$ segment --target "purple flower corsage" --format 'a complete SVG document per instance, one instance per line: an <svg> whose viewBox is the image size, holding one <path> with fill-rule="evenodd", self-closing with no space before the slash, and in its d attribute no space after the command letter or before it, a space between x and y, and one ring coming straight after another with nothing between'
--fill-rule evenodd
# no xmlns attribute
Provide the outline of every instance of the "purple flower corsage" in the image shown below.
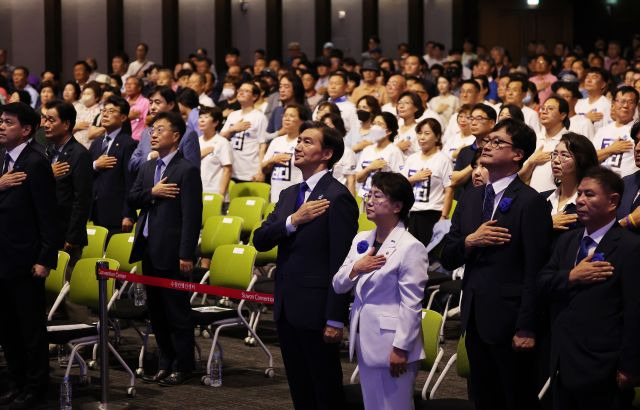
<svg viewBox="0 0 640 410"><path fill-rule="evenodd" d="M592 262L604 261L605 260L604 255L603 253L599 252L595 253L594 253L592 258L591 261Z"/></svg>
<svg viewBox="0 0 640 410"><path fill-rule="evenodd" d="M357 251L359 254L363 254L364 253L368 250L369 246L368 242L365 240L361 240L363 241L358 242L357 247Z"/></svg>
<svg viewBox="0 0 640 410"><path fill-rule="evenodd" d="M513 199L508 197L503 197L500 201L498 205L498 207L501 213L507 213L510 208L513 201Z"/></svg>

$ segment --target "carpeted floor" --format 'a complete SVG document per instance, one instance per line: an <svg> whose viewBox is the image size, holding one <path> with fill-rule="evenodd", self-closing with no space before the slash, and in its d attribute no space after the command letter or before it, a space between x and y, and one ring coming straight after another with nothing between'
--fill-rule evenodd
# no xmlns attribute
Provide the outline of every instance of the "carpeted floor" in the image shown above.
<svg viewBox="0 0 640 410"><path fill-rule="evenodd" d="M260 325L259 334L273 355L276 374L274 378L266 378L264 372L268 364L266 354L258 347L248 347L242 342L247 333L240 330L229 330L222 333L221 342L224 354L223 385L218 388L204 386L199 383L202 373L183 386L168 388L143 383L140 379L136 380L137 395L134 399L127 398L126 393L128 382L128 376L111 356L111 377L110 400L114 403L128 403L130 409L258 409L263 410L292 408L273 321L270 314L266 314ZM89 385L83 386L79 385L78 369L73 369L73 409L81 409L84 405L97 401L100 396L100 380L98 371L90 371L91 381ZM457 376L454 367L449 372L437 394L437 398L467 398L466 381ZM133 329L129 328L124 331L121 345L118 349L134 371L137 366L137 358L140 341ZM58 399L59 387L64 371L58 364L57 357L51 357L52 382L47 401L43 409L59 409ZM440 370L455 351L459 331L457 322L451 320L446 327L446 341L442 346L445 352L441 365ZM347 351L343 348L343 370L345 384L349 383L349 378L356 365L348 362ZM206 366L206 360L212 340L199 337L195 339L202 350L202 367ZM427 377L427 371L421 371L416 382L416 392L421 389ZM150 342L153 351L155 345L152 337ZM82 356L91 355L88 350Z"/></svg>

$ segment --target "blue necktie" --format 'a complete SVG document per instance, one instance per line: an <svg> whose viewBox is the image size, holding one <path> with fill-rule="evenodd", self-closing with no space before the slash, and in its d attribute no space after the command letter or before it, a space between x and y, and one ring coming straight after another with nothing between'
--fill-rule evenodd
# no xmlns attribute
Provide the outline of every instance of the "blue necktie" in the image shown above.
<svg viewBox="0 0 640 410"><path fill-rule="evenodd" d="M305 194L306 192L309 188L306 182L301 182L303 183L300 183L299 191L297 197L296 204L294 210L294 212L298 210L300 207L305 201Z"/></svg>
<svg viewBox="0 0 640 410"><path fill-rule="evenodd" d="M111 137L110 136L106 136L103 141L102 144L101 150L101 154L105 154L108 150L110 141L111 141Z"/></svg>
<svg viewBox="0 0 640 410"><path fill-rule="evenodd" d="M11 161L11 158L8 152L5 155L5 157L2 171L2 175L6 174L9 170L9 166Z"/></svg>
<svg viewBox="0 0 640 410"><path fill-rule="evenodd" d="M483 208L482 221L483 223L491 220L493 214L495 198L496 197L495 192L492 185L488 184L485 189L485 192L483 204Z"/></svg>
<svg viewBox="0 0 640 410"><path fill-rule="evenodd" d="M579 263L585 258L587 257L589 250L592 246L596 244L591 237L587 236L584 236L581 241L580 245L575 264L577 265Z"/></svg>
<svg viewBox="0 0 640 410"><path fill-rule="evenodd" d="M164 164L162 159L158 159L157 162L155 171L154 176L154 186L161 180L163 167ZM148 237L148 231L149 217L150 217L149 213L147 213L147 217L145 223L143 231L143 235L145 238Z"/></svg>
<svg viewBox="0 0 640 410"><path fill-rule="evenodd" d="M58 158L59 154L60 156L61 151L55 148L56 147L51 147L50 154L50 159L52 164L57 162Z"/></svg>

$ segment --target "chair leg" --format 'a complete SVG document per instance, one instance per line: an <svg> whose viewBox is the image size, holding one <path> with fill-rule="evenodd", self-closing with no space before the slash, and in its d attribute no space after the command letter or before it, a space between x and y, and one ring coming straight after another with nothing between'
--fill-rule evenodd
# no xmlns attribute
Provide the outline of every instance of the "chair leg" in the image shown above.
<svg viewBox="0 0 640 410"><path fill-rule="evenodd" d="M437 370L437 368L441 360L444 355L444 349L440 348L437 356L429 372L429 373L422 390L422 396L423 400L426 400L426 393L431 382Z"/></svg>
<svg viewBox="0 0 640 410"><path fill-rule="evenodd" d="M451 367L455 362L457 358L457 353L453 354L447 363L434 385L429 396L429 399L433 399L435 395L436 390L438 389L444 378ZM422 398L426 400L426 389L423 389L423 394Z"/></svg>
<svg viewBox="0 0 640 410"><path fill-rule="evenodd" d="M538 395L538 400L542 400L542 399L548 390L550 386L550 378L548 378Z"/></svg>
<svg viewBox="0 0 640 410"><path fill-rule="evenodd" d="M439 289L436 288L435 290L434 288L429 298L426 309L430 310L434 299L436 294L439 292Z"/></svg>
<svg viewBox="0 0 640 410"><path fill-rule="evenodd" d="M352 374L350 378L350 384L356 384L356 378L359 372L359 365L357 365Z"/></svg>
<svg viewBox="0 0 640 410"><path fill-rule="evenodd" d="M107 343L110 350L115 357L129 375L130 377L130 383L129 387L134 387L135 385L135 375L133 371L131 369L126 363L118 352L112 345L111 343Z"/></svg>
<svg viewBox="0 0 640 410"><path fill-rule="evenodd" d="M443 318L440 330L439 337L440 342L444 342L444 328L446 321L450 303L452 296L450 293L447 298L447 301L445 305L444 311L442 316Z"/></svg>

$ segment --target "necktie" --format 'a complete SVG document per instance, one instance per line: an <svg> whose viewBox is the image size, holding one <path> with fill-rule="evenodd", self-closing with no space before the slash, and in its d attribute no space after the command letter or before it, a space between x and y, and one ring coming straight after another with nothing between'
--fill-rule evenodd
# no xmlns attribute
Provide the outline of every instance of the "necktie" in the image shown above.
<svg viewBox="0 0 640 410"><path fill-rule="evenodd" d="M639 205L640 207L640 190L637 194L636 192L636 196L633 202L631 207L630 212L633 212Z"/></svg>
<svg viewBox="0 0 640 410"><path fill-rule="evenodd" d="M483 204L483 208L482 221L483 223L491 220L493 214L495 197L496 197L492 184L488 184L485 189L485 192Z"/></svg>
<svg viewBox="0 0 640 410"><path fill-rule="evenodd" d="M56 149L56 148L52 146L50 150L50 159L52 164L56 162L60 153L60 151Z"/></svg>
<svg viewBox="0 0 640 410"><path fill-rule="evenodd" d="M2 175L6 174L9 170L9 166L11 161L11 158L8 152L6 154L5 152L4 165L3 163Z"/></svg>
<svg viewBox="0 0 640 410"><path fill-rule="evenodd" d="M101 153L104 154L106 153L109 147L109 144L111 140L111 137L107 136L106 136L102 142Z"/></svg>
<svg viewBox="0 0 640 410"><path fill-rule="evenodd" d="M163 167L164 164L162 159L158 159L156 165L156 167L154 175L154 186L161 180ZM145 223L143 231L143 235L145 238L148 237L148 227L150 215L147 212L147 217Z"/></svg>
<svg viewBox="0 0 640 410"><path fill-rule="evenodd" d="M297 197L295 208L294 207L294 212L297 211L304 202L306 192L309 188L306 182L301 182L300 185Z"/></svg>
<svg viewBox="0 0 640 410"><path fill-rule="evenodd" d="M575 264L577 265L579 263L585 258L587 257L590 248L596 244L591 237L587 236L584 236L581 241L580 245Z"/></svg>

